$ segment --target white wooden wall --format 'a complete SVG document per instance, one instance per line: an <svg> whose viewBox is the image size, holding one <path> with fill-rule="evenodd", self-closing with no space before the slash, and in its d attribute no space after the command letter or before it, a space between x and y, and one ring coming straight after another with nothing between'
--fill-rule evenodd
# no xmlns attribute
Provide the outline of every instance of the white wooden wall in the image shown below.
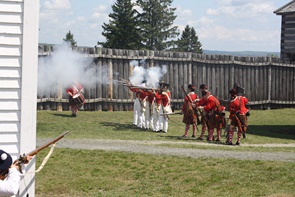
<svg viewBox="0 0 295 197"><path fill-rule="evenodd" d="M36 148L36 106L37 84L38 44L39 8L39 0L0 0L0 148L8 152L12 155L13 159L17 159L20 154L26 153ZM26 175L22 182L18 196L34 196L34 173ZM33 160L27 167L27 171L35 171L35 164Z"/></svg>

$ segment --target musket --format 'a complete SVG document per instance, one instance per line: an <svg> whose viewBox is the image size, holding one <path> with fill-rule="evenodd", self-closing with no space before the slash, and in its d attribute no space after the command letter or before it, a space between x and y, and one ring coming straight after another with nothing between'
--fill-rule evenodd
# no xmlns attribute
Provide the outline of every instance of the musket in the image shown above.
<svg viewBox="0 0 295 197"><path fill-rule="evenodd" d="M188 95L183 86L183 84L181 87L183 91L187 98L188 97L190 101L190 105L191 104L193 110L197 109L197 108L193 106L193 102L190 96L188 96ZM197 125L199 125L201 121L200 121L198 113L196 113L197 117ZM200 113L202 112L198 109L198 110ZM208 126L207 122L206 123ZM198 130L198 127L197 128Z"/></svg>
<svg viewBox="0 0 295 197"><path fill-rule="evenodd" d="M14 163L15 164L19 166L19 169L21 173L23 173L22 172L20 164L28 162L26 158L29 156L33 156L40 152L42 150L53 144L61 139L67 134L70 132L68 131L66 131L54 139L41 146L30 152L26 154L20 155L19 159L15 160ZM0 177L1 180L4 180L6 177L9 171L9 169L8 169L1 172Z"/></svg>
<svg viewBox="0 0 295 197"><path fill-rule="evenodd" d="M171 115L184 114L181 112L174 112L172 113L165 113L159 114L160 116Z"/></svg>
<svg viewBox="0 0 295 197"><path fill-rule="evenodd" d="M128 87L135 88L145 90L158 90L158 88L145 87L139 86L131 85Z"/></svg>
<svg viewBox="0 0 295 197"><path fill-rule="evenodd" d="M239 125L240 122L241 126L242 134L243 132L245 134L248 129L250 133L253 134L255 134L253 132L249 127L249 126L244 123L240 118L240 117L235 114L234 115ZM245 132L242 128L242 127L246 127L246 128Z"/></svg>

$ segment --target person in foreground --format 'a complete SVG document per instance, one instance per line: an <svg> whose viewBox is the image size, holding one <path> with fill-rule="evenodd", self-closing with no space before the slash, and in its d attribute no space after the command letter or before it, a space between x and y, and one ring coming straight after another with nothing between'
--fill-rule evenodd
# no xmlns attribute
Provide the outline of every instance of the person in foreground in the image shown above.
<svg viewBox="0 0 295 197"><path fill-rule="evenodd" d="M20 172L20 165L18 164L18 160L16 160L13 164L12 161L12 157L6 152L2 150L0 150L0 196L9 196L16 195L19 189L20 183L20 182L24 176L25 175ZM32 158L32 156L27 156L24 163L27 164Z"/></svg>

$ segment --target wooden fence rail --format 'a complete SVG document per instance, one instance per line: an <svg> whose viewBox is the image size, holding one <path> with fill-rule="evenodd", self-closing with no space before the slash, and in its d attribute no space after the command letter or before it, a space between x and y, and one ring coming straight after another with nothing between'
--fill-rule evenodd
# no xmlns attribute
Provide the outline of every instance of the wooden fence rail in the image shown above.
<svg viewBox="0 0 295 197"><path fill-rule="evenodd" d="M170 88L172 100L172 104L175 109L180 109L182 105L184 96L181 89L181 85L193 84L197 87L203 83L207 85L212 94L219 98L224 105L228 106L229 95L228 92L233 86L236 83L245 88L245 95L249 100L249 108L262 109L293 107L295 106L295 65L281 62L279 58L269 57L243 57L224 55L212 55L191 53L158 51L140 50L104 49L106 48L87 48L83 47L73 49L83 54L88 58L93 58L93 64L91 65L97 77L95 80L96 87L90 86L94 83L86 80L82 82L84 86L86 102L85 110L125 111L132 110L134 96L128 88L116 82L122 78L128 80L132 73L134 66L132 63L137 62L139 66L146 68L158 66L159 67L167 66L167 73L163 75L162 80L170 84ZM68 110L66 91L62 91L61 97L55 92L49 92L38 99L38 109L50 109L54 110L60 108L64 110ZM43 58L47 58L54 54L54 48L46 46L39 46L39 59ZM107 80L101 81L106 75L102 70L107 71ZM200 91L196 90L196 94L200 95Z"/></svg>

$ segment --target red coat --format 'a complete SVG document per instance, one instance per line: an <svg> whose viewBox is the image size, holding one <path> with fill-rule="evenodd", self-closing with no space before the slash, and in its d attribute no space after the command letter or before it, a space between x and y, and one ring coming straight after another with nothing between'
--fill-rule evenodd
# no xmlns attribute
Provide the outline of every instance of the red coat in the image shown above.
<svg viewBox="0 0 295 197"><path fill-rule="evenodd" d="M202 106L206 105L207 99L206 101L203 97L199 100L198 105L198 106Z"/></svg>
<svg viewBox="0 0 295 197"><path fill-rule="evenodd" d="M148 97L148 102L152 104L154 103L155 97L153 93L153 92L150 91Z"/></svg>
<svg viewBox="0 0 295 197"><path fill-rule="evenodd" d="M188 107L188 104L191 103L196 103L194 102L197 98L198 99L197 93L196 95L194 92L190 92L186 97L185 95L184 103L182 109L183 112L186 112Z"/></svg>
<svg viewBox="0 0 295 197"><path fill-rule="evenodd" d="M162 100L163 107L165 107L169 105L170 105L171 95L172 94L168 91L166 92L162 92L161 98Z"/></svg>
<svg viewBox="0 0 295 197"><path fill-rule="evenodd" d="M142 102L143 101L145 100L146 102L149 95L149 92L144 91L140 90L139 91L139 98Z"/></svg>
<svg viewBox="0 0 295 197"><path fill-rule="evenodd" d="M248 110L245 105L246 104L248 103L248 99L246 97L242 96L236 96L236 98L232 100L231 99L230 106L230 113L233 114L237 113L238 112L241 114L239 115L244 115L246 114Z"/></svg>
<svg viewBox="0 0 295 197"><path fill-rule="evenodd" d="M194 109L192 105L192 104L196 103L194 101L198 98L197 94L193 93L195 92L190 92L185 98L184 103L182 109L183 113L184 113L183 117L183 121L182 122L186 124L192 124L196 123L197 117L196 111Z"/></svg>
<svg viewBox="0 0 295 197"><path fill-rule="evenodd" d="M161 105L162 101L162 95L157 91L154 95L155 99L155 103L156 102L158 106Z"/></svg>
<svg viewBox="0 0 295 197"><path fill-rule="evenodd" d="M129 88L131 91L136 93L136 97L139 98L139 90L140 89L136 88L129 87Z"/></svg>
<svg viewBox="0 0 295 197"><path fill-rule="evenodd" d="M71 95L69 96L74 96L79 93L83 91L83 87L80 83L76 83L74 84L73 84L66 89L67 94Z"/></svg>
<svg viewBox="0 0 295 197"><path fill-rule="evenodd" d="M207 97L207 101L205 105L204 106L204 111L207 113L211 112L216 111L217 106L221 105L220 104L219 100L212 95L210 95Z"/></svg>

